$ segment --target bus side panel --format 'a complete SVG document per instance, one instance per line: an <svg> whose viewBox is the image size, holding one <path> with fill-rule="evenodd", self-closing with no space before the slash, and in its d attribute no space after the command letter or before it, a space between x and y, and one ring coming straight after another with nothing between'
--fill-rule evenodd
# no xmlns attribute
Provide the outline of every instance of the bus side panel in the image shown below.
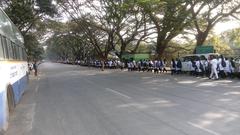
<svg viewBox="0 0 240 135"><path fill-rule="evenodd" d="M7 103L6 91L1 91L0 94L0 134L1 132L7 125L7 110L6 101Z"/></svg>
<svg viewBox="0 0 240 135"><path fill-rule="evenodd" d="M13 84L12 85L14 96L15 103L18 104L24 92L24 90L27 84L27 76L26 75L24 76L19 80Z"/></svg>

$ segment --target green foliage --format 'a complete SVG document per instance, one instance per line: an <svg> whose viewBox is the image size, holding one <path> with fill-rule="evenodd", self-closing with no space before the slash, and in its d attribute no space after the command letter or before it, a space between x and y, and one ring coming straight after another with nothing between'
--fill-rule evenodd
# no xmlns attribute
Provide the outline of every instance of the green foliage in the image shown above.
<svg viewBox="0 0 240 135"><path fill-rule="evenodd" d="M43 57L44 51L43 47L41 47L36 36L33 34L28 34L24 36L26 51L28 56L28 60L30 61L37 60L41 60Z"/></svg>
<svg viewBox="0 0 240 135"><path fill-rule="evenodd" d="M73 61L77 59L85 60L83 59L88 58L89 58L93 55L94 51L93 50L93 46L91 46L87 40L86 36L83 34L81 34L76 24L73 22L62 23L51 21L49 24L54 34L52 37L47 40L46 45L48 45L47 52L48 57L52 60L68 60L66 59Z"/></svg>
<svg viewBox="0 0 240 135"><path fill-rule="evenodd" d="M227 55L232 55L233 53L233 51L228 44L228 43L225 42L221 37L221 36L214 35L208 40L207 40L205 44L208 44L213 45L216 52L217 53Z"/></svg>
<svg viewBox="0 0 240 135"><path fill-rule="evenodd" d="M231 47L240 48L240 28L235 28L237 29L234 29L227 31L223 33L222 33L221 37L222 35L222 39L224 39L226 43L227 42Z"/></svg>
<svg viewBox="0 0 240 135"><path fill-rule="evenodd" d="M7 14L12 21L18 28L21 32L24 37L25 41L25 45L29 60L37 59L41 59L44 52L38 41L39 40L41 40L42 35L44 35L46 28L44 22L42 21L46 15L53 16L56 12L55 8L52 4L52 0L9 0L8 2L4 1L0 1L1 5L4 5L4 9Z"/></svg>

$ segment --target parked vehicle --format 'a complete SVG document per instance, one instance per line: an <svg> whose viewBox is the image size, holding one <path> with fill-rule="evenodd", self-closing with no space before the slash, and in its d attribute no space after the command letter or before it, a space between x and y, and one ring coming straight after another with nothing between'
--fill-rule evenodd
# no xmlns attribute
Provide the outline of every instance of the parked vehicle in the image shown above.
<svg viewBox="0 0 240 135"><path fill-rule="evenodd" d="M192 54L186 55L180 58L180 59L182 62L182 71L185 72L190 72L192 68L192 64L191 61L195 62L198 58L199 59L203 61L205 60L209 60L210 56L219 56L219 54L217 53L209 53L205 54Z"/></svg>

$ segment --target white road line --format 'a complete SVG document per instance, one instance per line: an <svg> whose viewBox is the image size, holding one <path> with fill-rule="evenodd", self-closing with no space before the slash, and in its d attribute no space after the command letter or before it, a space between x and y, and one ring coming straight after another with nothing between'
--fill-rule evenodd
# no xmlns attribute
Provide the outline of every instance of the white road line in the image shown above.
<svg viewBox="0 0 240 135"><path fill-rule="evenodd" d="M130 99L132 98L128 96L117 91L109 88L106 88L106 90L114 93L123 97L128 98L126 99Z"/></svg>
<svg viewBox="0 0 240 135"><path fill-rule="evenodd" d="M211 130L203 127L199 125L189 122L187 123L192 126L200 129L213 135L221 135L221 134Z"/></svg>
<svg viewBox="0 0 240 135"><path fill-rule="evenodd" d="M37 93L39 89L39 85L37 85L35 89L36 94Z"/></svg>

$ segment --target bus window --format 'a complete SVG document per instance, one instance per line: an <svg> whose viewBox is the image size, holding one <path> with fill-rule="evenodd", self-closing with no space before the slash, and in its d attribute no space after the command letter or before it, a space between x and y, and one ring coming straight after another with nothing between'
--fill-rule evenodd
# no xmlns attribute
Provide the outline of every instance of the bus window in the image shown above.
<svg viewBox="0 0 240 135"><path fill-rule="evenodd" d="M13 52L13 59L17 60L17 46L12 42L11 44Z"/></svg>
<svg viewBox="0 0 240 135"><path fill-rule="evenodd" d="M23 60L23 56L22 47L19 47L19 60Z"/></svg>
<svg viewBox="0 0 240 135"><path fill-rule="evenodd" d="M7 46L9 54L9 59L11 60L15 59L13 57L13 46L11 45L11 41L7 39Z"/></svg>
<svg viewBox="0 0 240 135"><path fill-rule="evenodd" d="M22 48L23 56L23 60L27 60L27 56L26 52L24 48Z"/></svg>
<svg viewBox="0 0 240 135"><path fill-rule="evenodd" d="M16 46L17 58L17 60L21 60L20 57L20 50L21 50L19 46Z"/></svg>
<svg viewBox="0 0 240 135"><path fill-rule="evenodd" d="M0 60L3 60L4 58L4 51L2 41L0 37Z"/></svg>
<svg viewBox="0 0 240 135"><path fill-rule="evenodd" d="M5 58L8 59L9 59L9 52L8 51L7 42L5 37L2 37L2 43L4 50Z"/></svg>

